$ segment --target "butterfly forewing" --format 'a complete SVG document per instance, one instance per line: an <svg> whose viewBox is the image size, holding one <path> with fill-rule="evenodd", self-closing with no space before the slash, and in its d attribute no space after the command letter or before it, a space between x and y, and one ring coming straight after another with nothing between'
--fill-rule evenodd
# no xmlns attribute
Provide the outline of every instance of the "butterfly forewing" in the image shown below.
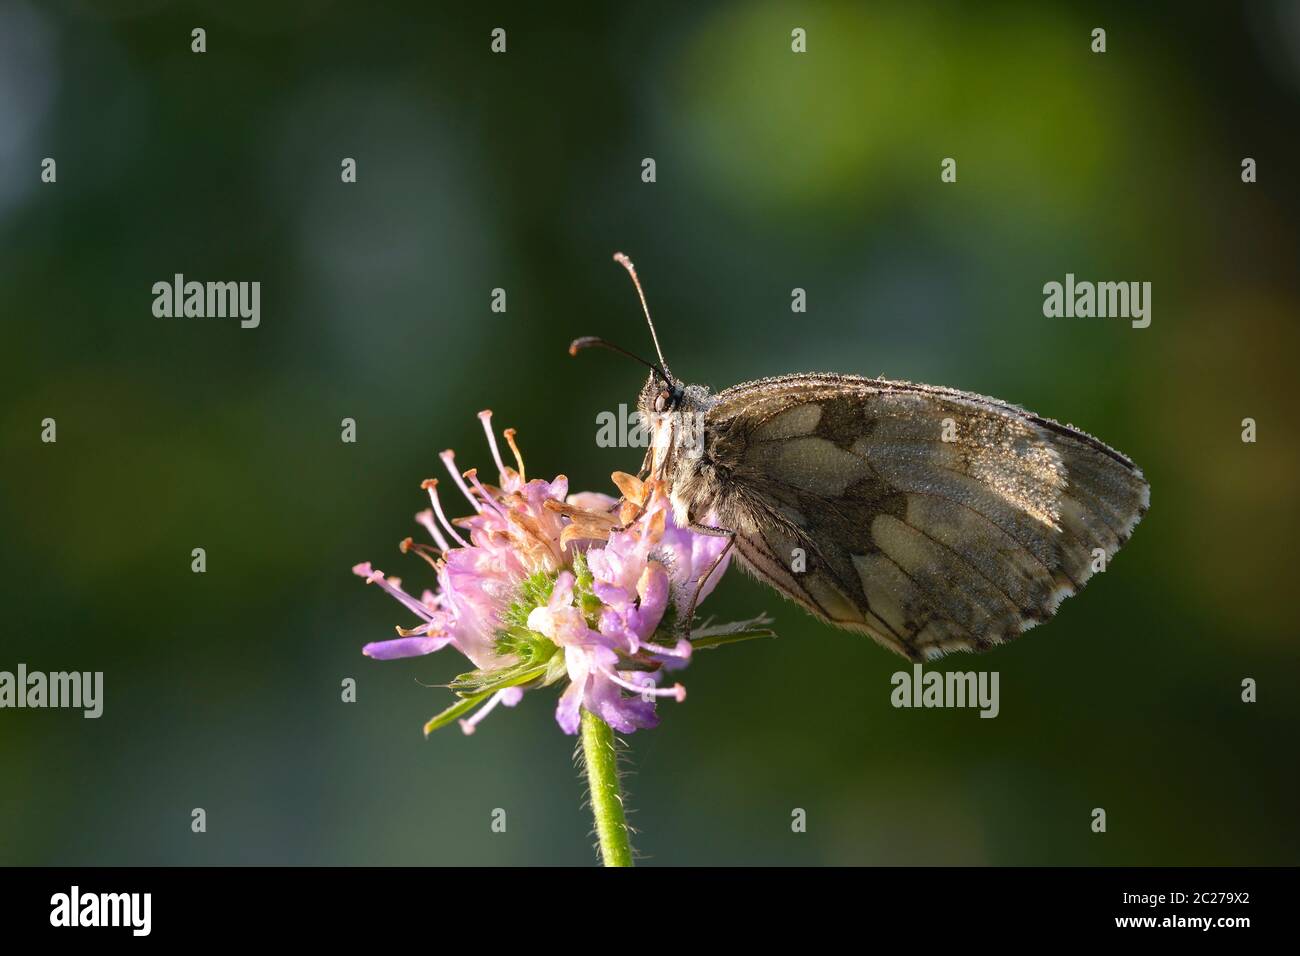
<svg viewBox="0 0 1300 956"><path fill-rule="evenodd" d="M842 375L795 375L738 385L706 400L703 455L679 457L669 478L680 509L693 517L709 512L717 524L733 532L740 559L754 574L833 624L866 632L886 646L916 660L959 649L981 650L1005 641L1045 619L1120 548L1147 507L1149 490L1140 470L1127 458L1081 432L992 399L950 389Z"/></svg>

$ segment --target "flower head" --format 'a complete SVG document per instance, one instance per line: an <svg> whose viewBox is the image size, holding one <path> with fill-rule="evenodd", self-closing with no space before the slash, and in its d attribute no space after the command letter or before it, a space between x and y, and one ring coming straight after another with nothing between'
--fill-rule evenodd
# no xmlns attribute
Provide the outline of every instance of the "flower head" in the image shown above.
<svg viewBox="0 0 1300 956"><path fill-rule="evenodd" d="M425 734L457 718L467 734L497 705L515 706L525 691L568 681L557 704L556 719L565 733L576 733L583 707L622 733L657 724L656 702L661 697L686 698L681 683L661 687L666 673L686 666L695 648L767 632L742 629L765 621L695 632L695 640L687 640L685 614L712 589L728 565L727 539L678 527L663 485L617 472L613 477L622 499L596 493L569 494L567 478L528 481L512 429L504 432L518 468L503 463L487 410L479 414L498 472L498 485L484 484L473 469L459 473L452 451L442 452L442 462L474 513L451 521L442 507L436 478L424 481L432 506L416 515L434 545L403 541L400 550L422 556L435 571L437 587L414 597L400 582L363 562L352 571L397 598L418 620L412 627L397 627L398 638L367 644L362 653L381 661L422 655L453 646L476 666L450 683L460 700L426 723Z"/></svg>

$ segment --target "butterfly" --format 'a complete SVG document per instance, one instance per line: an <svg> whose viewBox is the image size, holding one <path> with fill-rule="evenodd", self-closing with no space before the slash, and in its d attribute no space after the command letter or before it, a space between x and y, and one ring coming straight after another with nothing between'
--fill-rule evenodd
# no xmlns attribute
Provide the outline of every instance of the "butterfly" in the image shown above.
<svg viewBox="0 0 1300 956"><path fill-rule="evenodd" d="M889 649L917 662L957 650L983 651L1010 640L1047 619L1122 547L1149 506L1149 484L1132 460L1086 433L993 398L948 388L844 374L792 374L743 383L716 393L674 378L663 356L634 264L620 252L613 257L630 273L654 340L657 364L594 336L576 339L569 352L596 345L629 356L651 368L637 404L643 422L649 422L649 447L642 471L665 483L677 523L701 533L725 536L744 569L831 625L864 633Z"/></svg>

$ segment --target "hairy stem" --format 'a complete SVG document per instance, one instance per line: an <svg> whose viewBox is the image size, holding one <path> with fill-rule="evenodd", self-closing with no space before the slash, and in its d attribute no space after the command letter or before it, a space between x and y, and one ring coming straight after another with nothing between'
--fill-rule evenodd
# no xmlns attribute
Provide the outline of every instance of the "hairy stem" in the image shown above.
<svg viewBox="0 0 1300 956"><path fill-rule="evenodd" d="M590 801L603 864L608 867L632 865L632 855L617 769L617 757L613 730L601 719L584 709L581 713L581 739L590 793Z"/></svg>

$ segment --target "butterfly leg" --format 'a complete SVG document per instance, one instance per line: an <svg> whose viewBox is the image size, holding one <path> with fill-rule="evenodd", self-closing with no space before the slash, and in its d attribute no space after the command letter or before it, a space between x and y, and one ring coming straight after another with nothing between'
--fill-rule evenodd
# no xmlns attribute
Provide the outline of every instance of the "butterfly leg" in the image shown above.
<svg viewBox="0 0 1300 956"><path fill-rule="evenodd" d="M719 566L734 544L736 535L731 530L716 528L711 528L691 522L691 530L698 533L709 534L716 536L726 536L729 540L709 567L705 574L699 577L690 602L685 620L686 624L686 640L690 639L696 608L701 590Z"/></svg>

